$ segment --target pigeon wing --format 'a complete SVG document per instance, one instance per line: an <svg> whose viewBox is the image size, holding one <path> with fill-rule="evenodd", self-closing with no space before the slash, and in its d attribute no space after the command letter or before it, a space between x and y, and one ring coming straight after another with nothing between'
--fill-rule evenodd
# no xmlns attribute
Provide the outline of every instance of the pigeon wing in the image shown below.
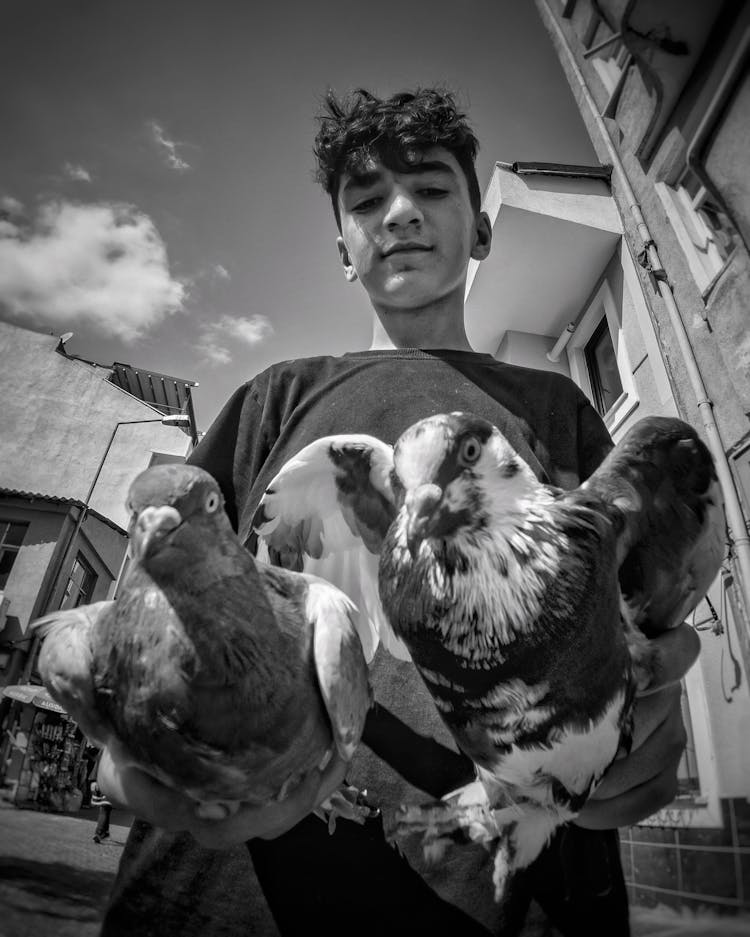
<svg viewBox="0 0 750 937"><path fill-rule="evenodd" d="M258 558L287 569L314 574L336 585L350 597L362 614L359 631L367 662L371 660L380 641L398 659L409 660L410 656L404 644L394 634L383 611L378 592L379 552L386 533L395 515L394 498L390 481L393 464L392 448L374 437L360 434L324 437L307 446L285 464L266 489L253 521L253 526L259 537Z"/></svg>
<svg viewBox="0 0 750 937"><path fill-rule="evenodd" d="M678 625L695 609L719 571L726 551L726 523L723 510L723 500L712 457L708 449L691 426L676 418L648 417L636 423L579 491L594 496L613 520L618 536L619 575L622 594L633 622L650 635Z"/></svg>
<svg viewBox="0 0 750 937"><path fill-rule="evenodd" d="M372 704L372 693L369 685L367 664L358 634L356 620L359 614L355 606L342 592L316 577L310 577L306 603L308 615L313 624L313 646L316 672L320 689L330 721L336 749L343 760L350 761L361 738L367 713Z"/></svg>
<svg viewBox="0 0 750 937"><path fill-rule="evenodd" d="M110 612L114 603L108 600L72 609L51 613L33 622L33 630L43 638L39 660L39 668L44 684L51 695L81 727L87 738L104 746L113 731L98 711L93 670L93 643L102 618Z"/></svg>

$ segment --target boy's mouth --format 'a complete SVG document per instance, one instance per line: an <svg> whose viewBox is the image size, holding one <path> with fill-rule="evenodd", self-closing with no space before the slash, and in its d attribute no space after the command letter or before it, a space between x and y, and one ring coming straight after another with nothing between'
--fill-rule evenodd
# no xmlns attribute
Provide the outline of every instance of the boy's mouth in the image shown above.
<svg viewBox="0 0 750 937"><path fill-rule="evenodd" d="M430 252L433 248L420 242L407 241L395 243L382 250L382 256L385 257L400 253L419 252Z"/></svg>

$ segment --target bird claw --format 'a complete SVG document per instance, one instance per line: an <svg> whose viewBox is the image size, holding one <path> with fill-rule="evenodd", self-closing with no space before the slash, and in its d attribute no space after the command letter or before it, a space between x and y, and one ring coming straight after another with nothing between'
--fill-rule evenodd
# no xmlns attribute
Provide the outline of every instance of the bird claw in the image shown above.
<svg viewBox="0 0 750 937"><path fill-rule="evenodd" d="M393 842L421 834L423 854L427 862L438 862L451 844L478 843L494 856L493 882L496 902L502 899L508 880L516 871L529 865L539 853L561 821L555 811L527 802L522 805L514 803L502 787L490 778L486 783L479 779L435 802L419 805L401 806L387 837Z"/></svg>
<svg viewBox="0 0 750 937"><path fill-rule="evenodd" d="M389 833L391 840L403 840L415 835L421 835L425 860L438 861L451 843L480 843L488 849L503 833L503 827L499 824L486 796L480 801L464 796L465 788L448 799L427 804L402 806L396 813L395 822Z"/></svg>
<svg viewBox="0 0 750 937"><path fill-rule="evenodd" d="M327 823L329 833L334 834L337 818L343 818L359 824L364 824L366 820L376 817L380 815L380 809L368 800L366 790L361 791L355 787L348 785L342 785L317 807L314 813Z"/></svg>

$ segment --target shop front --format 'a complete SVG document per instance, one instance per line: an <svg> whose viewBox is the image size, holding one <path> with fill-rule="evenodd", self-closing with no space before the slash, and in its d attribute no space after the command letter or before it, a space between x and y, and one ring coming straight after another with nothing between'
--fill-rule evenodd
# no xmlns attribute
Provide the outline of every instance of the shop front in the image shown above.
<svg viewBox="0 0 750 937"><path fill-rule="evenodd" d="M11 734L11 743L5 765L5 797L17 806L64 812L79 810L88 787L88 779L96 751L90 746L77 724L49 695L43 687L31 685L18 685L3 688L3 694L21 704L19 717Z"/></svg>

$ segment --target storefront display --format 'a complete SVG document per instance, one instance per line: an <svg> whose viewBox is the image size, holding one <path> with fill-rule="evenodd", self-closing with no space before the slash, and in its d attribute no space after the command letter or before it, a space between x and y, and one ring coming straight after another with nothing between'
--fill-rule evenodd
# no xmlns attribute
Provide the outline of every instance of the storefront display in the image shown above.
<svg viewBox="0 0 750 937"><path fill-rule="evenodd" d="M15 789L14 801L19 806L33 806L40 809L64 812L74 811L80 808L87 785L93 750L88 744L77 724L46 693L43 687L7 687L5 694L23 704L16 730L22 732L26 743L23 752L15 745L15 756L9 760L6 782L10 779ZM21 691L28 690L28 700Z"/></svg>

